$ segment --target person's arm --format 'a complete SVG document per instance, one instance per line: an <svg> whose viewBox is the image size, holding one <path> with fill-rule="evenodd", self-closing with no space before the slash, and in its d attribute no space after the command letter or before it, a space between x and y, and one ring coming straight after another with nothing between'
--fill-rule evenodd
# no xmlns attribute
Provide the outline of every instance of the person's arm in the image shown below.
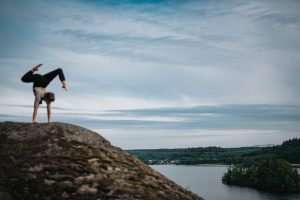
<svg viewBox="0 0 300 200"><path fill-rule="evenodd" d="M34 104L34 108L33 113L32 122L35 123L37 122L37 114L39 106L39 104L41 100L40 96L36 95L35 98Z"/></svg>
<svg viewBox="0 0 300 200"><path fill-rule="evenodd" d="M38 108L40 107L34 107L33 115L32 119L32 123L37 123L37 119L36 121L37 118L37 116Z"/></svg>
<svg viewBox="0 0 300 200"><path fill-rule="evenodd" d="M51 103L50 103L48 104L47 105L47 109L48 123L52 122L51 121Z"/></svg>

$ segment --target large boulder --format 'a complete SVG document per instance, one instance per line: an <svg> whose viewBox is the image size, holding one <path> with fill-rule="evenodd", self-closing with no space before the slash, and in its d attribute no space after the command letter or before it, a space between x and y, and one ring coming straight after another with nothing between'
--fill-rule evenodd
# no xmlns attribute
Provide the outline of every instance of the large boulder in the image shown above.
<svg viewBox="0 0 300 200"><path fill-rule="evenodd" d="M36 200L85 199L92 200L119 199L132 200L136 199L151 200L161 199L170 200L200 200L201 198L179 186L126 152L118 148L113 146L106 140L98 134L84 128L73 125L61 123L40 124L36 124L8 122L0 122L0 200Z"/></svg>

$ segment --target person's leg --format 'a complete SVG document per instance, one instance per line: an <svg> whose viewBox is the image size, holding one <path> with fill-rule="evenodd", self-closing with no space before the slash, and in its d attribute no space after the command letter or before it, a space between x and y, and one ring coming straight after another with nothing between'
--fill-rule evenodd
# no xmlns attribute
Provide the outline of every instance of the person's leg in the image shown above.
<svg viewBox="0 0 300 200"><path fill-rule="evenodd" d="M51 103L47 103L47 111L48 123L52 122L51 121Z"/></svg>
<svg viewBox="0 0 300 200"><path fill-rule="evenodd" d="M28 83L33 82L33 71L31 70L29 71L25 74L23 74L25 75L21 78L22 82Z"/></svg>
<svg viewBox="0 0 300 200"><path fill-rule="evenodd" d="M33 69L29 71L21 78L22 82L28 83L30 82L34 82L34 74L33 74L34 72L39 70L39 68L44 64L40 64L36 65L36 66L32 68Z"/></svg>
<svg viewBox="0 0 300 200"><path fill-rule="evenodd" d="M39 64L34 67L32 69L33 72L40 70L38 69L44 64Z"/></svg>
<svg viewBox="0 0 300 200"><path fill-rule="evenodd" d="M37 119L38 107L34 107L32 119L32 123L37 123Z"/></svg>
<svg viewBox="0 0 300 200"><path fill-rule="evenodd" d="M61 68L59 68L55 70L48 73L44 75L43 75L49 82L49 83L58 75L61 82L65 81L65 77L63 72Z"/></svg>
<svg viewBox="0 0 300 200"><path fill-rule="evenodd" d="M66 83L64 74L61 68L59 68L55 70L48 73L42 76L48 80L48 83L43 87L47 87L52 80L58 75L61 82L62 82L63 86L64 89L67 90L67 85Z"/></svg>

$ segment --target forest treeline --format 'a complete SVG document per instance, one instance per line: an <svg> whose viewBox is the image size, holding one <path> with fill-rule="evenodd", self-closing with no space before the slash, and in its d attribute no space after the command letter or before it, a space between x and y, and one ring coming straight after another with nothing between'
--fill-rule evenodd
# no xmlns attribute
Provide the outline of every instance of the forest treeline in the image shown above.
<svg viewBox="0 0 300 200"><path fill-rule="evenodd" d="M263 157L283 159L291 163L300 163L300 138L295 138L285 141L280 145L261 147L257 146L249 147L232 148L210 147L183 148L167 149L148 149L132 150L128 150L129 153L137 157L141 160L147 164L182 164L186 165L207 164L234 164L241 163L249 159L249 158L253 159Z"/></svg>

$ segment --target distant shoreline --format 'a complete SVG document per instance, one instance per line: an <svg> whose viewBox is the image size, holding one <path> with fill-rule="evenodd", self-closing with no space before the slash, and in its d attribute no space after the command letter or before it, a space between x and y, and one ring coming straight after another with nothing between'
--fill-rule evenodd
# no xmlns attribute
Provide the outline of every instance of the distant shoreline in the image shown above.
<svg viewBox="0 0 300 200"><path fill-rule="evenodd" d="M197 164L193 165L181 164L173 164L169 163L167 164L149 164L150 166L159 165L165 165L180 166L210 166L214 167L212 166L219 167L227 167L231 165L223 164Z"/></svg>
<svg viewBox="0 0 300 200"><path fill-rule="evenodd" d="M167 149L151 149L131 150L127 150L127 152L137 157L141 160L147 164L157 164L192 165L205 165L209 166L218 165L229 165L242 163L246 160L253 161L260 159L265 160L265 159L276 158L285 160L291 163L291 167L300 168L300 138L294 138L283 142L281 145L262 147L250 147L228 148L214 147L216 146L206 147L187 148Z"/></svg>
<svg viewBox="0 0 300 200"><path fill-rule="evenodd" d="M167 164L149 164L150 166L159 165L166 165L181 166L201 166L216 167L227 167L231 165L227 164L197 164L193 165L181 164L173 164L169 163ZM300 169L300 164L291 164L292 167Z"/></svg>

